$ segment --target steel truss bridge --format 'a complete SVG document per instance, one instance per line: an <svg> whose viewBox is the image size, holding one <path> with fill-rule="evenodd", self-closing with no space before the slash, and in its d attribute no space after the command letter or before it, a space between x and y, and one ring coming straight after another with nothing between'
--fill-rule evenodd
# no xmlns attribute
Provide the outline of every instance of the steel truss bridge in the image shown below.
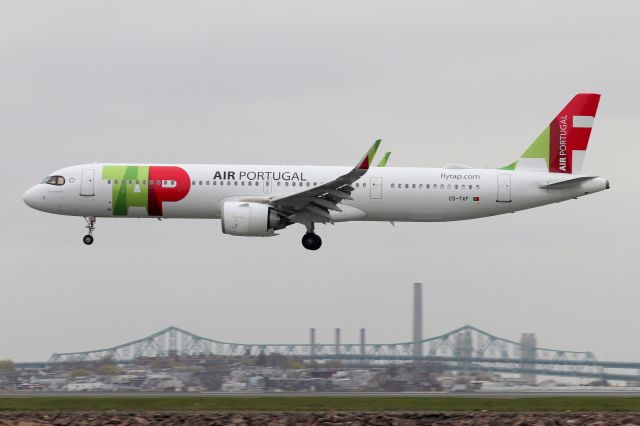
<svg viewBox="0 0 640 426"><path fill-rule="evenodd" d="M355 343L326 344L322 343L290 344L248 344L227 342L206 338L172 326L146 337L106 349L69 353L54 353L47 364L86 362L96 362L107 359L123 363L129 363L141 359L172 357L187 358L243 358L274 354L310 361L338 360L348 365L402 364L420 362L438 363L449 370L477 370L528 375L568 376L572 377L611 380L640 381L640 362L622 362L598 361L592 352L581 352L535 347L495 336L470 325L466 325L441 335L416 342L406 342L383 344Z"/></svg>

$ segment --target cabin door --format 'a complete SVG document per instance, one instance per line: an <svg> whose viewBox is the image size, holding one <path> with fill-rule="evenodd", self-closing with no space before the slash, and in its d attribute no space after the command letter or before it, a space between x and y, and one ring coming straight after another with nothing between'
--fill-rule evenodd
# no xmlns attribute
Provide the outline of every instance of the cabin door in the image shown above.
<svg viewBox="0 0 640 426"><path fill-rule="evenodd" d="M373 199L381 199L382 197L382 181L381 177L374 177L370 178L370 198Z"/></svg>
<svg viewBox="0 0 640 426"><path fill-rule="evenodd" d="M95 169L82 169L81 175L80 190L80 196L94 196L95 194L94 189Z"/></svg>
<svg viewBox="0 0 640 426"><path fill-rule="evenodd" d="M497 177L498 181L497 182L497 202L511 202L511 175L507 174L499 174Z"/></svg>

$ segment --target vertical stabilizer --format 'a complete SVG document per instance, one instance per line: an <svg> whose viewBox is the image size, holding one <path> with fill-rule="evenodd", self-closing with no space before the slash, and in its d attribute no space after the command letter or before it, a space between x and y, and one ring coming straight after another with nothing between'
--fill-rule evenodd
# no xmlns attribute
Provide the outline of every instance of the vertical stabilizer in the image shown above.
<svg viewBox="0 0 640 426"><path fill-rule="evenodd" d="M509 165L501 168L505 170L519 170L542 171L557 173L580 173L588 145L589 139L600 99L600 94L581 93L576 95L551 122L521 156L518 160Z"/></svg>

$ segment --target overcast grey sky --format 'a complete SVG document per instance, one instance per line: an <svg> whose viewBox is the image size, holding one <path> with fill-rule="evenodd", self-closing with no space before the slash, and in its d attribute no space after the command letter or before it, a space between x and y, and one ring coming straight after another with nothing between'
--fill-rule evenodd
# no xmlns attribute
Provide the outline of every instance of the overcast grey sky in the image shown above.
<svg viewBox="0 0 640 426"><path fill-rule="evenodd" d="M386 1L49 1L4 1L0 3L0 137L3 192L1 219L0 359L45 360L51 353L95 349L141 337L173 324L207 337L247 343L306 342L309 327L317 327L320 340L331 341L333 327L342 327L344 341L356 341L358 328L367 327L370 342L406 341L411 339L411 282L425 282L425 335L432 336L468 323L505 338L518 339L521 332L536 332L541 346L572 350L593 350L600 359L640 360L638 259L640 88L640 60L638 54L640 3L633 1ZM504 216L464 222L420 224L354 223L318 228L325 245L316 253L300 246L303 226L289 227L277 238L252 239L221 235L219 221L98 219L95 245L82 245L83 219L44 214L24 206L21 194L51 171L69 165L96 161L125 162L353 165L375 138L383 138L383 149L393 151L389 165L439 167L452 161L497 168L514 160L576 92L603 93L583 172L610 178L612 190L564 203Z"/></svg>

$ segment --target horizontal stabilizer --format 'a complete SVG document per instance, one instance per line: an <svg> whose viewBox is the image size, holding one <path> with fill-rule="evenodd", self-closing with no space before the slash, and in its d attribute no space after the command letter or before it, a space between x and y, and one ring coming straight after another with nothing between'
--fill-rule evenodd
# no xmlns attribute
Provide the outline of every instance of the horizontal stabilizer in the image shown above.
<svg viewBox="0 0 640 426"><path fill-rule="evenodd" d="M579 177L571 179L540 185L540 188L545 189L563 189L568 188L579 185L583 183L591 180L595 178L594 176L582 176L584 177Z"/></svg>

